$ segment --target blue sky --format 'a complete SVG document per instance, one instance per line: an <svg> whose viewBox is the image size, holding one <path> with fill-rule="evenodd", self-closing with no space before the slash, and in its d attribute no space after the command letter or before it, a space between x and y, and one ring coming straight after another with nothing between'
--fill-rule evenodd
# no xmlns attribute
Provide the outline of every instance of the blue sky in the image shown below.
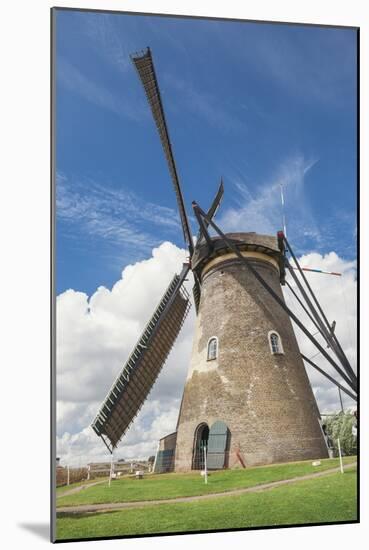
<svg viewBox="0 0 369 550"><path fill-rule="evenodd" d="M172 186L160 144L141 85L129 58L129 54L146 46L151 46L184 195L194 232L197 228L189 209L193 198L206 210L215 192L220 178L224 177L225 195L217 220L223 229L274 232L281 228L280 183L284 186L288 237L297 253L336 251L343 259L353 260L356 254L356 31L343 29L79 12L58 10L56 14L56 84L57 244L57 294L71 287L91 295L100 284L109 287L118 280L124 266L150 256L152 248L167 239L180 247L184 245Z"/></svg>

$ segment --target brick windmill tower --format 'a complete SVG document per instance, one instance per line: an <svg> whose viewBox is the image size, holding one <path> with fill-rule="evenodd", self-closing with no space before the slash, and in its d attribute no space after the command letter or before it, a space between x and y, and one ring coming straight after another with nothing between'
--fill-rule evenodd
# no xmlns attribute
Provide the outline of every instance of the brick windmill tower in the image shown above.
<svg viewBox="0 0 369 550"><path fill-rule="evenodd" d="M201 297L198 310L190 367L184 391L177 429L175 469L179 471L203 468L203 446L207 447L207 464L209 469L307 459L327 456L327 449L320 425L320 416L303 363L289 316L274 300L269 293L220 237L199 247L192 264L201 282ZM281 285L284 275L283 258L276 238L254 233L226 234L241 253L283 300Z"/></svg>
<svg viewBox="0 0 369 550"><path fill-rule="evenodd" d="M311 299L307 296L286 256L287 248L303 279L308 283L282 231L276 237L249 233L224 234L213 220L223 195L223 182L206 214L195 202L192 207L200 227L195 244L190 229L150 49L131 56L145 91L159 134L174 187L185 241L188 247L189 261L183 265L182 274L174 276L126 363L114 383L91 426L112 453L140 410L158 376L179 333L191 303L183 282L191 269L194 277L193 295L197 316L190 367L184 390L176 431L160 440L154 471L203 469L205 458L209 469L217 469L324 457L328 456L326 443L320 424L320 416L304 365L303 358L355 400L354 394L300 353L290 319L301 329L352 390L356 392L356 378L336 337L313 293ZM341 363L341 368L284 302L281 286L285 283L286 267L304 297L312 322ZM209 226L216 232L216 237L209 235Z"/></svg>

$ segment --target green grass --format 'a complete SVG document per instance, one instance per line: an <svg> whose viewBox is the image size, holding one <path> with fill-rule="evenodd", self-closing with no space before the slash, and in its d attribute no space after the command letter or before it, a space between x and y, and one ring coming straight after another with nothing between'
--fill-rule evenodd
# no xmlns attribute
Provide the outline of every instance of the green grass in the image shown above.
<svg viewBox="0 0 369 550"><path fill-rule="evenodd" d="M276 526L345 521L355 521L357 517L356 506L356 472L353 468L343 474L337 473L314 479L295 482L290 485L256 493L250 493L235 497L231 496L218 497L204 501L172 504L161 504L119 511L81 516L61 517L57 519L57 540L159 533L229 529L268 526Z"/></svg>
<svg viewBox="0 0 369 550"><path fill-rule="evenodd" d="M313 467L309 461L282 464L237 470L225 470L211 473L206 486L199 472L186 474L165 474L148 476L142 480L129 478L113 481L110 488L105 483L85 489L72 495L58 498L56 506L69 506L83 504L92 504L139 501L144 500L157 500L187 496L191 496L228 491L234 489L245 488L260 484L301 476L339 466L339 459L327 459L321 461L321 466ZM343 462L347 463L355 461L357 457L345 457Z"/></svg>

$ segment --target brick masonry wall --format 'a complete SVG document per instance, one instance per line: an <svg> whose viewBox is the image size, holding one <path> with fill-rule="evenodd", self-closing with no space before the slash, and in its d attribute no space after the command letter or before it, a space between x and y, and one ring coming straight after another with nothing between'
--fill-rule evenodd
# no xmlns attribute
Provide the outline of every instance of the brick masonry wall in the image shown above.
<svg viewBox="0 0 369 550"><path fill-rule="evenodd" d="M183 400L178 423L175 468L177 472L191 470L195 429L200 423L205 422L210 426L217 420L225 421L230 431L229 467L241 466L236 451L241 454L246 465L252 465L328 457L328 453L319 423L319 411L302 361L289 317L239 260L233 259L214 266L203 276L201 300L194 339L190 368L184 391ZM275 291L282 297L278 270L267 261L262 261L260 257L252 261L253 265ZM267 334L274 329L281 337L284 354L272 355ZM207 347L209 339L214 336L218 337L219 351L217 360L207 361Z"/></svg>

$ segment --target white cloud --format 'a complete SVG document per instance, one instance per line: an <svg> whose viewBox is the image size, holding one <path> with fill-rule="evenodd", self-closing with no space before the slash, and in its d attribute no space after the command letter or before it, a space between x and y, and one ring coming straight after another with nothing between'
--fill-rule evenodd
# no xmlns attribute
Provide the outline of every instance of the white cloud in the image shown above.
<svg viewBox="0 0 369 550"><path fill-rule="evenodd" d="M155 453L159 439L175 430L178 415L179 401L174 402L170 398L162 402L150 399L146 402L118 448L114 453L114 459L123 458L127 459L146 458ZM76 466L82 466L91 461L107 461L110 456L101 439L97 437L87 423L81 430L73 434L65 432L57 438L57 454L61 459L63 464L70 464Z"/></svg>
<svg viewBox="0 0 369 550"><path fill-rule="evenodd" d="M84 293L68 290L57 297L57 398L58 427L57 454L65 461L75 464L107 459L107 452L103 444L89 426L116 376L121 368L174 273L179 272L187 253L168 242L153 250L151 258L126 267L122 273L122 277L110 290L101 286L90 298ZM116 452L116 457L130 458L147 457L155 452L159 438L175 430L179 407L190 358L193 330L194 312L192 307L190 314L170 355L148 399ZM300 258L301 265L342 273L342 277L337 277L312 273L307 275L330 321L337 320L336 332L350 360L355 366L356 334L356 294L355 263L343 260L333 252L324 256L314 253ZM339 408L338 391L333 385L313 369L308 371L321 411L335 410ZM316 353L316 349L296 330L302 352L310 357ZM287 303L303 318L298 306L291 301L286 290ZM318 355L316 362L322 367L325 363ZM344 397L346 406L352 405L352 401Z"/></svg>
<svg viewBox="0 0 369 550"><path fill-rule="evenodd" d="M86 294L69 289L57 297L57 371L58 455L70 454L74 457L78 449L83 449L89 459L104 456L104 446L89 427L100 405L168 285L175 272L179 273L187 253L168 242L153 250L151 259L127 266L122 273L122 277L110 290L102 286L89 298ZM145 455L154 451L159 437L175 429L177 413L187 369L192 341L192 326L194 313L192 309L163 370L147 401L122 444L123 456L134 457L140 451Z"/></svg>

